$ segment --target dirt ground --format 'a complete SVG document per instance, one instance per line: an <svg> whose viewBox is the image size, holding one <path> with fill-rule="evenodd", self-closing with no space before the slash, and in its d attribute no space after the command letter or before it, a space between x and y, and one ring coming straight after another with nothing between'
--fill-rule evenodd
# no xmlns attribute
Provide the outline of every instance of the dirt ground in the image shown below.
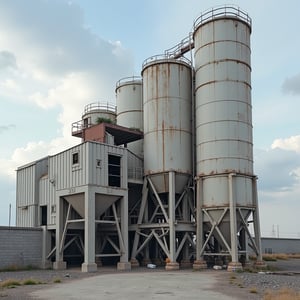
<svg viewBox="0 0 300 300"><path fill-rule="evenodd" d="M268 263L271 269L276 270L275 275L263 274L264 275L244 272L240 273L231 273L224 270L208 270L200 271L213 279L214 283L213 290L220 293L220 299L222 299L222 294L229 296L233 299L262 299L267 289L279 289L287 286L287 279L292 282L295 286L300 288L300 259L292 259ZM54 270L38 270L10 272L0 272L0 283L8 279L15 279L19 281L23 281L27 279L32 279L41 283L34 285L24 285L13 288L8 288L0 289L0 299L38 299L33 297L32 292L44 289L48 289L57 285L62 285L69 282L95 276L103 276L110 274L121 272L111 267L102 267L95 273L82 273L79 268L58 271ZM142 272L159 272L164 272L164 268L159 268L152 270L144 268L137 268L128 272L138 274ZM262 281L261 276L264 276Z"/></svg>

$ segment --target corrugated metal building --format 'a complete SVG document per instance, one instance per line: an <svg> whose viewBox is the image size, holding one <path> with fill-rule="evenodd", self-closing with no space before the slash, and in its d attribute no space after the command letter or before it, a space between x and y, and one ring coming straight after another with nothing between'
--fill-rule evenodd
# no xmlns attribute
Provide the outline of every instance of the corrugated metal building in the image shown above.
<svg viewBox="0 0 300 300"><path fill-rule="evenodd" d="M122 147L94 142L86 142L57 154L32 163L17 169L17 216L16 225L22 227L30 227L47 226L49 235L56 238L49 247L49 258L56 252L56 258L54 266L58 268L64 267L63 254L67 257L82 256L84 253L83 270L90 271L96 267L95 257L120 257L120 268L126 267L128 263L128 183L128 170L127 163L129 156L135 163L138 170L142 167L140 161L135 159L135 156L126 149ZM113 244L114 251L102 244ZM129 174L141 174L130 170ZM136 175L132 180L137 180Z"/></svg>

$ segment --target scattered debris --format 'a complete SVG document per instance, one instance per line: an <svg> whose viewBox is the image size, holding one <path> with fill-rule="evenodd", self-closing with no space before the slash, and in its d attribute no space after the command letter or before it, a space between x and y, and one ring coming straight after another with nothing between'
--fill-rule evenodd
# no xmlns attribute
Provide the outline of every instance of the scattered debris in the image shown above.
<svg viewBox="0 0 300 300"><path fill-rule="evenodd" d="M154 264L147 264L147 268L151 269L155 269L156 267L156 265Z"/></svg>

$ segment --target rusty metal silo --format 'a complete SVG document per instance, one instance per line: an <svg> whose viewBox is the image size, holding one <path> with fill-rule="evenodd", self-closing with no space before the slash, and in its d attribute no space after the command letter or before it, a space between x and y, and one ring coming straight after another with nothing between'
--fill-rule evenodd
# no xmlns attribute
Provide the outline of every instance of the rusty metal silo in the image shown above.
<svg viewBox="0 0 300 300"><path fill-rule="evenodd" d="M203 214L203 223L204 235L208 236L202 250L202 255L208 243L215 244L214 251L217 254L205 253L209 255L229 255L232 259L231 268L241 268L238 260L240 255L245 255L246 249L246 238L248 219L251 214L257 214L256 183L256 178L253 173L253 150L252 127L250 42L251 26L251 20L248 14L233 6L226 6L212 9L202 14L194 23L195 69L196 153L196 165L199 190L198 195ZM260 252L259 245L255 249ZM255 224L260 221L254 220Z"/></svg>
<svg viewBox="0 0 300 300"><path fill-rule="evenodd" d="M180 193L187 182L192 173L191 140L191 97L192 93L191 88L191 67L190 62L186 59L172 59L162 56L152 57L144 62L142 73L143 79L144 124L144 151L145 155L144 164L144 175L150 176L156 188L158 193L168 192L168 172L172 171L176 172L176 192Z"/></svg>
<svg viewBox="0 0 300 300"><path fill-rule="evenodd" d="M194 209L190 195L190 185L192 181L192 128L191 124L192 112L192 69L190 61L184 58L177 59L171 58L166 55L150 57L144 62L142 71L143 83L144 127L144 183L142 200L140 206L133 245L131 262L136 264L136 258L145 248L144 258L155 262L160 261L163 255L167 260L166 269L178 269L183 260L189 263L188 248L195 228L190 219ZM178 255L183 252L181 262Z"/></svg>

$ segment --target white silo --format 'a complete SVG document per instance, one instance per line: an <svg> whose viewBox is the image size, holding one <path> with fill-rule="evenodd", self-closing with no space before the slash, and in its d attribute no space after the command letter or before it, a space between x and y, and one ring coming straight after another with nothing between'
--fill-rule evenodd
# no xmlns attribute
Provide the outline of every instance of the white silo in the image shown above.
<svg viewBox="0 0 300 300"><path fill-rule="evenodd" d="M84 111L82 115L83 124L85 128L92 126L90 125L95 125L102 121L114 123L116 122L116 106L113 104L101 102L95 102L89 104L85 106Z"/></svg>
<svg viewBox="0 0 300 300"><path fill-rule="evenodd" d="M190 61L184 58L176 59L162 55L149 58L144 62L142 71L143 85L144 131L144 182L143 195L137 222L132 252L132 262L136 262L137 255L145 248L144 258L156 261L160 252L167 260L166 269L178 269L179 254L182 250L186 254L186 250L192 239L191 234L194 230L190 215L193 210L189 187L192 175L192 128L191 124L192 110L192 69ZM181 257L186 261L187 255Z"/></svg>
<svg viewBox="0 0 300 300"><path fill-rule="evenodd" d="M203 13L194 23L195 88L196 138L196 164L198 183L198 190L197 203L202 209L202 214L198 216L203 224L206 240L202 243L203 233L198 227L198 248L197 259L204 254L211 255L229 255L233 259L228 269L237 269L242 267L238 261L240 255L246 255L246 233L254 246L257 256L261 255L260 250L260 240L257 200L256 193L256 178L253 173L252 109L251 102L251 79L250 46L251 18L237 7L219 7ZM256 239L253 241L247 227L250 214L253 215ZM205 247L208 243L215 245L213 253L206 253Z"/></svg>
<svg viewBox="0 0 300 300"><path fill-rule="evenodd" d="M127 127L131 129L136 129L143 132L143 113L142 90L142 81L141 77L132 76L134 77L127 77L119 80L116 85L116 89L117 115L117 124L121 126ZM143 139L138 141L132 142L127 145L127 148L139 157L143 159Z"/></svg>
<svg viewBox="0 0 300 300"><path fill-rule="evenodd" d="M153 57L145 61L142 72L143 80L144 123L144 175L150 176L158 193L169 192L168 172L172 171L176 172L176 193L180 193L187 182L192 173L192 148L191 109L192 85L191 80L192 74L190 61L182 57L180 60L172 59L162 56Z"/></svg>

